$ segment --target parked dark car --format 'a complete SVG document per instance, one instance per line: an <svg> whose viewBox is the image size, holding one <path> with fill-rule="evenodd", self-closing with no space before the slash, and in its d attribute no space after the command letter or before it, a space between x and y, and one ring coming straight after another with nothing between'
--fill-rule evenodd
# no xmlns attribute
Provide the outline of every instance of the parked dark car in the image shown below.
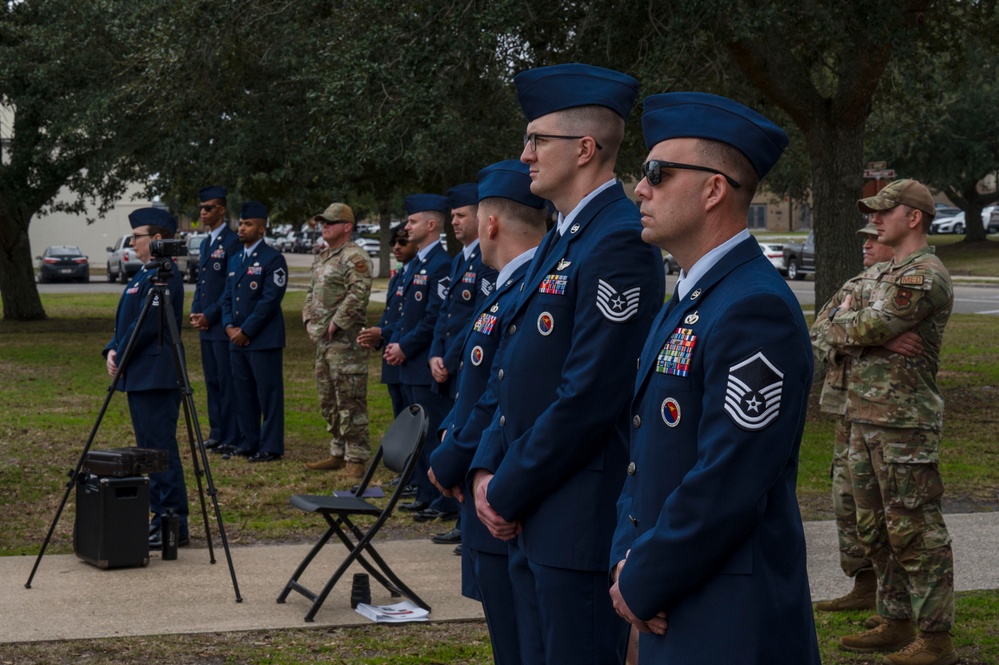
<svg viewBox="0 0 999 665"><path fill-rule="evenodd" d="M177 266L185 280L191 283L197 282L199 271L199 267L200 251L203 241L208 236L205 234L195 234L187 237L187 255L176 257Z"/></svg>
<svg viewBox="0 0 999 665"><path fill-rule="evenodd" d="M40 257L35 257L41 262L37 280L41 283L64 280L85 283L89 282L89 261L87 256L83 254L79 247L73 246L49 246Z"/></svg>
<svg viewBox="0 0 999 665"><path fill-rule="evenodd" d="M665 253L663 257L664 270L666 275L674 274L674 272L679 273L680 269L679 265L671 253Z"/></svg>
<svg viewBox="0 0 999 665"><path fill-rule="evenodd" d="M788 279L799 280L804 279L806 274L815 272L815 261L814 232L810 232L804 243L791 242L784 243L783 250L784 264Z"/></svg>

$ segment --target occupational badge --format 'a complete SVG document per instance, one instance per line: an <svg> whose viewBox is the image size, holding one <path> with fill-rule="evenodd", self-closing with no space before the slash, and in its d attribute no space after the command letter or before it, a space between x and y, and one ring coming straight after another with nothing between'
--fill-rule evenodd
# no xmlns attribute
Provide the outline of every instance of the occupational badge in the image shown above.
<svg viewBox="0 0 999 665"><path fill-rule="evenodd" d="M537 329L542 336L547 336L552 333L554 326L554 320L552 315L547 311L540 314L537 320Z"/></svg>
<svg viewBox="0 0 999 665"><path fill-rule="evenodd" d="M699 316L697 311L695 309L695 312L685 317L684 323L688 325L693 325L699 320Z"/></svg>
<svg viewBox="0 0 999 665"><path fill-rule="evenodd" d="M557 271L561 271L570 266L572 262L564 260L566 258L561 258L556 267Z"/></svg>
<svg viewBox="0 0 999 665"><path fill-rule="evenodd" d="M580 226L577 222L570 229L570 234L574 234L579 230Z"/></svg>
<svg viewBox="0 0 999 665"><path fill-rule="evenodd" d="M663 402L661 406L661 415L665 424L670 427L675 427L679 424L681 416L680 408L677 400L671 397L667 397Z"/></svg>
<svg viewBox="0 0 999 665"><path fill-rule="evenodd" d="M690 299L691 301L695 300L701 295L702 291L700 288L696 288L691 294Z"/></svg>
<svg viewBox="0 0 999 665"><path fill-rule="evenodd" d="M741 428L750 431L762 430L778 417L783 383L783 374L761 351L731 367L729 371L724 409L735 424Z"/></svg>
<svg viewBox="0 0 999 665"><path fill-rule="evenodd" d="M499 309L499 305L497 304L493 304L489 311L492 313L496 313Z"/></svg>
<svg viewBox="0 0 999 665"><path fill-rule="evenodd" d="M675 330L666 342L657 356L655 367L657 373L673 375L683 377L689 376L692 355L697 339L692 329L679 327Z"/></svg>
<svg viewBox="0 0 999 665"><path fill-rule="evenodd" d="M619 292L602 279L598 279L598 285L596 303L598 309L604 317L613 322L618 323L624 322L636 315L639 307L640 286L635 287Z"/></svg>
<svg viewBox="0 0 999 665"><path fill-rule="evenodd" d="M471 363L475 366L479 366L482 362L484 355L482 347L477 345L471 351L470 355L470 359Z"/></svg>
<svg viewBox="0 0 999 665"><path fill-rule="evenodd" d="M274 273L274 281L275 285L279 287L283 287L286 285L287 277L287 272L282 268L278 268Z"/></svg>

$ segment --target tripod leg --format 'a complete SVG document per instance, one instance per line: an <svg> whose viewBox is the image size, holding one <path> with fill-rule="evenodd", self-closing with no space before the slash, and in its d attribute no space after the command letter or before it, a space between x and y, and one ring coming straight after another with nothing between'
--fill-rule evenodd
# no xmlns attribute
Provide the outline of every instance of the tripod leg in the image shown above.
<svg viewBox="0 0 999 665"><path fill-rule="evenodd" d="M198 461L199 449L203 449L204 444L199 431L196 442L192 422L192 417L189 397L193 403L193 390L191 395L186 394L182 395L182 401L186 425L192 456L192 462L199 495L201 511L206 534L206 539L210 557L210 562L215 565L216 561L209 523L202 478L203 473Z"/></svg>
<svg viewBox="0 0 999 665"><path fill-rule="evenodd" d="M134 334L129 340L124 351L118 359L118 369L107 390L107 394L93 426L87 441L74 469L70 474L70 481L66 484L66 489L26 583L24 588L31 589L31 584L67 502L71 491L76 482L85 459L89 451L110 402L115 393L117 386L133 350L135 339ZM151 308L154 297L154 291L150 291L137 319L136 330L140 329Z"/></svg>
<svg viewBox="0 0 999 665"><path fill-rule="evenodd" d="M196 453L200 455L205 477L205 483L212 501L221 543L226 556L232 583L237 602L242 602L222 517L217 497L217 493L211 473L207 454L202 439L193 399L193 394L186 368L185 353L177 323L172 316L166 316L178 381L185 404L185 415L189 418L188 425L196 433L198 444ZM172 311L171 295L168 289L158 286L163 295L164 311ZM205 513L206 533L208 529L207 513ZM202 492L201 499L204 512L204 497ZM199 476L199 494L202 488ZM213 553L211 557L214 563Z"/></svg>

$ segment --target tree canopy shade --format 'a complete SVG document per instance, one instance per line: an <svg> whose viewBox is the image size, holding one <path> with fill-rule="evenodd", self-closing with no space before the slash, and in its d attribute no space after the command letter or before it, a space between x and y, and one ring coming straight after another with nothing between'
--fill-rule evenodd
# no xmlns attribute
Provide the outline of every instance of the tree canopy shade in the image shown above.
<svg viewBox="0 0 999 665"><path fill-rule="evenodd" d="M126 184L140 176L139 160L148 135L143 119L122 95L122 83L134 74L120 64L123 56L133 49L135 35L130 18L129 2L98 0L83 3L72 0L33 0L0 4L0 107L4 124L0 131L5 140L0 161L0 290L5 318L26 320L45 317L35 286L27 228L35 214L56 210L83 213L88 200L104 213L124 191ZM76 196L67 202L55 203L55 196L65 186Z"/></svg>

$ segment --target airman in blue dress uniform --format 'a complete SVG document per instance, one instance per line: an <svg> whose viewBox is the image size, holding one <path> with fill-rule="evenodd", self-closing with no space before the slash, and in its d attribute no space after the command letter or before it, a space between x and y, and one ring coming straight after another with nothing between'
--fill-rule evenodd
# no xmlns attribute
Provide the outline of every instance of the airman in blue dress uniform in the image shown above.
<svg viewBox="0 0 999 665"><path fill-rule="evenodd" d="M812 357L808 331L796 298L746 229L747 212L759 180L770 170L787 144L787 134L762 115L729 99L702 93L671 93L645 99L643 125L649 156L636 191L641 200L643 240L670 250L682 268L676 293L655 321L641 354L628 419L631 436L627 479L618 504L619 516L610 562L614 608L640 631L638 663L819 664L806 567L805 539L795 492L799 450L812 374Z"/></svg>
<svg viewBox="0 0 999 665"><path fill-rule="evenodd" d="M198 278L191 307L190 322L199 332L202 364L205 382L210 431L205 447L209 449L238 445L239 436L231 365L229 355L229 339L222 326L222 304L229 258L241 249L237 234L229 228L226 212L227 189L221 186L211 186L200 189L200 220L209 234L200 247Z"/></svg>
<svg viewBox="0 0 999 665"><path fill-rule="evenodd" d="M386 293L386 306L378 325L362 329L357 341L361 346L371 349L381 349L385 342L390 339L395 326L401 316L404 288L408 268L416 254L416 244L409 243L404 224L400 224L392 229L390 245L393 255L399 266L391 276ZM399 377L399 366L391 365L383 357L382 361L381 382L386 385L392 405L394 418L410 403L403 394L401 381Z"/></svg>
<svg viewBox="0 0 999 665"><path fill-rule="evenodd" d="M383 353L383 357L391 365L399 366L400 378L407 404L420 404L428 414L430 432L435 431L450 408L450 402L431 387L435 384L429 365L429 352L436 324L447 289L450 258L441 245L439 238L445 216L449 210L449 202L446 197L434 194L413 194L404 199L408 219L406 227L409 242L417 244L418 252L406 274L401 315L393 327L392 336ZM437 442L436 437L429 437L413 475L413 484L418 488L415 501L400 506L403 510L421 511L441 495L426 477L429 457Z"/></svg>
<svg viewBox="0 0 999 665"><path fill-rule="evenodd" d="M153 515L150 526L150 548L162 546L161 517L171 511L180 519L179 544L186 545L189 541L188 521L189 505L176 435L181 395L173 352L166 324L160 325L160 309L165 306L156 295L141 327L137 326L139 316L154 285L157 270L142 268L127 284L118 305L114 335L103 351L109 375L114 377L122 360L126 363L115 389L126 392L137 447L168 451L169 462L167 471L150 474L150 508ZM140 208L129 214L136 255L145 263L151 259L150 247L153 240L173 238L178 222L169 212L156 208ZM170 296L172 311L164 314L174 316L179 331L183 314L183 278L174 267L165 286ZM132 348L127 359L120 357L133 339Z"/></svg>
<svg viewBox="0 0 999 665"><path fill-rule="evenodd" d="M637 96L638 81L617 72L578 63L529 70L515 77L518 97L528 121L521 161L528 163L533 192L552 201L560 217L538 250L504 333L508 339L494 365L497 370L497 407L491 426L483 433L471 470L477 513L495 536L509 540L520 533L510 550L510 571L515 593L522 663L622 663L629 626L615 614L607 593L607 561L616 519L614 504L623 483L627 461L627 409L639 348L664 298L664 274L660 252L642 242L638 211L614 176L616 156L624 135L625 119Z"/></svg>
<svg viewBox="0 0 999 665"><path fill-rule="evenodd" d="M285 325L281 305L287 286L288 274L286 262L282 254L264 242L268 212L265 205L250 200L242 205L238 234L244 249L230 258L224 299L222 324L230 340L230 356L236 388L236 401L241 440L236 450L227 450L228 454L247 457L250 462L266 462L279 460L284 452L283 349L285 345Z"/></svg>
<svg viewBox="0 0 999 665"><path fill-rule="evenodd" d="M431 457L432 479L444 493L462 497L462 594L482 602L491 638L495 662L500 665L520 663L516 615L508 567L508 544L493 537L477 517L474 502L465 480L482 432L490 423L495 407L494 398L483 398L489 382L498 380L492 367L512 310L521 294L521 286L539 243L544 236L546 215L545 201L531 192L527 165L514 159L490 165L479 172L478 233L484 262L499 272L495 290L473 310L472 324L455 343L458 349L457 394L454 406L442 424L443 441Z"/></svg>

